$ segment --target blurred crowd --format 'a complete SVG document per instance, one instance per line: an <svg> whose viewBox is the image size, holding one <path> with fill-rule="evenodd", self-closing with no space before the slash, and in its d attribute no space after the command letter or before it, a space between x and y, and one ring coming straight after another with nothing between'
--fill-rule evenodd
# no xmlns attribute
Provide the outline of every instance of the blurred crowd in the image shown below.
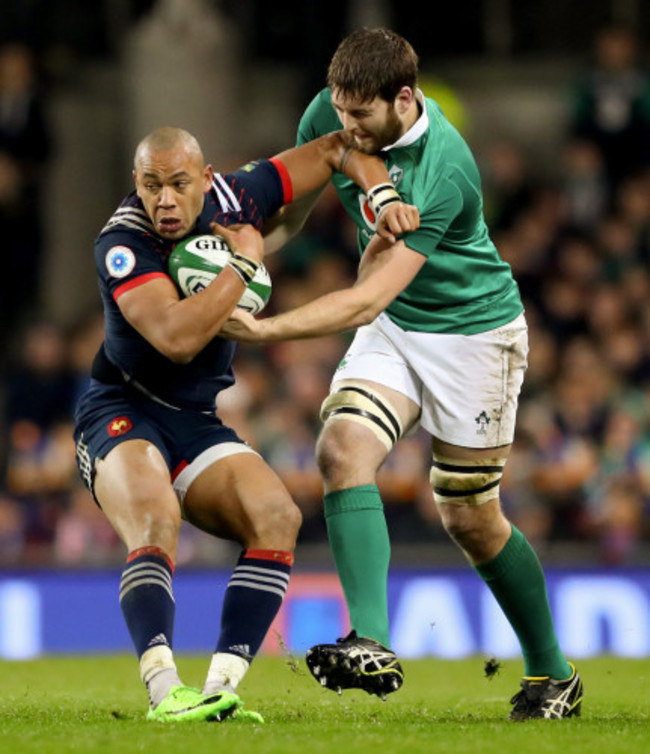
<svg viewBox="0 0 650 754"><path fill-rule="evenodd" d="M533 157L513 142L498 142L477 156L483 176L486 218L501 254L511 264L523 294L530 331L529 368L522 393L516 440L502 485L503 504L510 518L538 545L550 542L591 543L600 564L615 565L632 561L649 539L650 475L650 81L634 35L611 27L597 36L592 63L572 88L565 140L558 146L557 163L540 178ZM93 310L71 329L32 315L35 283L25 279L25 296L19 295L16 273L4 277L0 363L0 563L80 565L122 562L123 548L77 477L72 439L72 410L102 336L102 312ZM320 405L351 334L263 347L241 347L236 362L237 384L218 397L219 414L279 472L304 514L302 544L325 542L320 479L314 458ZM328 188L301 236L267 260L275 288L267 312L286 310L355 280L357 260L355 230L342 212L335 194ZM32 176L47 163L50 146L36 107L29 107L25 86L20 116L9 116L12 93L3 78L3 54L0 50L0 212L6 244L17 244L13 263L20 264L24 254L39 255L38 226L26 252L20 212L39 213ZM380 482L393 542L445 542L428 483L430 452L428 437L418 431L399 442L380 474ZM217 557L201 534L186 530L179 551L181 561L200 563Z"/></svg>

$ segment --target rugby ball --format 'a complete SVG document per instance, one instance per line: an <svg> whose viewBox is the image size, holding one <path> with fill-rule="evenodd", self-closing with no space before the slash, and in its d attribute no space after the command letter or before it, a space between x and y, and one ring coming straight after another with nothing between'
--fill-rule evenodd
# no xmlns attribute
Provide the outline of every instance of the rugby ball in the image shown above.
<svg viewBox="0 0 650 754"><path fill-rule="evenodd" d="M177 244L171 252L168 262L168 272L184 296L191 296L205 289L228 263L232 255L230 248L223 237L214 235L201 235L187 238ZM260 264L253 279L245 290L238 304L239 307L253 314L261 312L268 302L272 289L271 278L265 266Z"/></svg>

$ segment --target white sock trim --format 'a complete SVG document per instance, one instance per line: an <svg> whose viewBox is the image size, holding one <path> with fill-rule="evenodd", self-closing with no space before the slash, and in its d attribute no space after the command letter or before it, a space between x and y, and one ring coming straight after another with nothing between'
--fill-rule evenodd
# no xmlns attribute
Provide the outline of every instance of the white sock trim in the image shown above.
<svg viewBox="0 0 650 754"><path fill-rule="evenodd" d="M163 670L172 669L176 672L176 667L171 648L166 645L157 645L144 652L140 660L140 675L143 682L147 685L155 675Z"/></svg>
<svg viewBox="0 0 650 754"><path fill-rule="evenodd" d="M224 689L230 689L235 690L245 675L250 665L250 663L240 656L227 653L214 653L211 662L203 690L204 694L217 692Z"/></svg>

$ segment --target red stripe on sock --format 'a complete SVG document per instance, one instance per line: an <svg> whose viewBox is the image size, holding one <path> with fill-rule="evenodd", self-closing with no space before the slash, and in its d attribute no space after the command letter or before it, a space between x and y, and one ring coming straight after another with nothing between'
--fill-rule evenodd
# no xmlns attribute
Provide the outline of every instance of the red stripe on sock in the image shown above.
<svg viewBox="0 0 650 754"><path fill-rule="evenodd" d="M156 546L144 546L130 552L127 558L127 564L139 557L146 555L153 555L164 559L173 574L175 569L174 564L170 557L160 548Z"/></svg>
<svg viewBox="0 0 650 754"><path fill-rule="evenodd" d="M284 563L291 566L294 564L294 556L291 552L271 550L255 550L247 549L244 554L244 558L253 558Z"/></svg>

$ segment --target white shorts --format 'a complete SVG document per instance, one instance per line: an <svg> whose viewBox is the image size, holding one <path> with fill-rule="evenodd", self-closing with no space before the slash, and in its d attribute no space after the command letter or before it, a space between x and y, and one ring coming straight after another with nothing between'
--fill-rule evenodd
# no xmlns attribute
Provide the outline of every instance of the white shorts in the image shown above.
<svg viewBox="0 0 650 754"><path fill-rule="evenodd" d="M518 398L527 364L528 345L527 326L524 314L507 324L493 330L473 335L408 332L398 327L383 313L374 322L359 329L332 380L332 385L341 380L354 379L369 380L404 394L420 407L419 425L435 437L447 443L470 448L491 448L513 443Z"/></svg>

